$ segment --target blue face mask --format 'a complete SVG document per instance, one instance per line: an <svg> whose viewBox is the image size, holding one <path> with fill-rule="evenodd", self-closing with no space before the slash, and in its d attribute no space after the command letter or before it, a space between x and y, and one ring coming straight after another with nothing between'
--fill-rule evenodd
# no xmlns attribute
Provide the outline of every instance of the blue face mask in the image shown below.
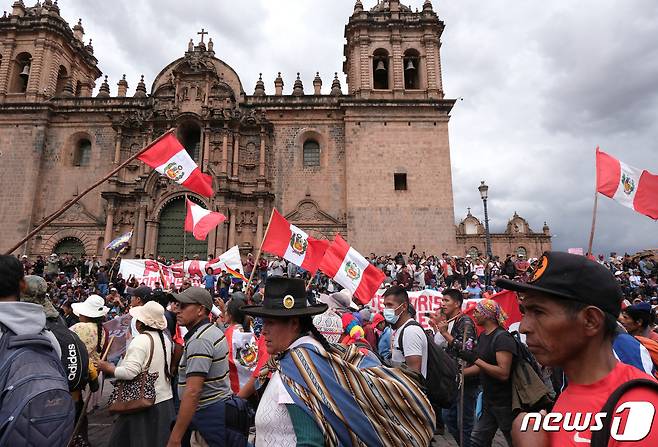
<svg viewBox="0 0 658 447"><path fill-rule="evenodd" d="M397 309L399 309L402 305L402 304L400 305L394 309L386 308L383 311L383 315L386 321L391 324L395 324L398 320L400 316L396 314Z"/></svg>

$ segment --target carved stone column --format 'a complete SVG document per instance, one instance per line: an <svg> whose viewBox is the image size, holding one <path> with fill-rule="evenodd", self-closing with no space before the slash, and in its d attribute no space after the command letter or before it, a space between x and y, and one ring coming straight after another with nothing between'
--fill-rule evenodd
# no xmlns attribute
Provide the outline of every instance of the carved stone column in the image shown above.
<svg viewBox="0 0 658 447"><path fill-rule="evenodd" d="M262 199L259 199L257 214L256 240L254 246L256 247L260 247L263 237L264 214L264 210L263 203Z"/></svg>
<svg viewBox="0 0 658 447"><path fill-rule="evenodd" d="M120 162L120 154L122 139L122 129L120 126L117 131L115 142L114 164L119 164Z"/></svg>
<svg viewBox="0 0 658 447"><path fill-rule="evenodd" d="M228 244L228 248L233 247L236 243L236 221L238 217L237 214L237 210L234 206L229 209L229 227Z"/></svg>
<svg viewBox="0 0 658 447"><path fill-rule="evenodd" d="M221 173L224 174L228 174L228 130L225 125L223 132L222 152Z"/></svg>
<svg viewBox="0 0 658 447"><path fill-rule="evenodd" d="M204 129L203 136L202 171L208 173L208 167L210 155L210 129L208 125Z"/></svg>
<svg viewBox="0 0 658 447"><path fill-rule="evenodd" d="M136 250L136 254L144 256L146 225L146 205L140 205L138 215L137 225Z"/></svg>
<svg viewBox="0 0 658 447"><path fill-rule="evenodd" d="M157 244L159 229L159 224L157 221L148 220L146 223L146 240L144 252L149 253L157 253Z"/></svg>
<svg viewBox="0 0 658 447"><path fill-rule="evenodd" d="M259 170L259 177L264 179L265 175L266 150L266 136L265 129L262 125L260 133L260 147Z"/></svg>
<svg viewBox="0 0 658 447"><path fill-rule="evenodd" d="M113 200L108 202L106 219L106 223L104 235L104 248L112 241L113 229L113 224L115 209ZM103 257L104 259L108 259L110 256L109 250L104 250Z"/></svg>
<svg viewBox="0 0 658 447"><path fill-rule="evenodd" d="M232 172L232 176L237 179L239 172L239 140L240 138L239 131L234 132L233 147L233 153Z"/></svg>

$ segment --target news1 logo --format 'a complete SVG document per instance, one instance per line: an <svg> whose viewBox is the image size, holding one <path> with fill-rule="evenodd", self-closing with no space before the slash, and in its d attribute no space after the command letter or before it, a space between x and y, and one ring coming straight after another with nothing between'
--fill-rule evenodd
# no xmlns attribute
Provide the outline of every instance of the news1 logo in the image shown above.
<svg viewBox="0 0 658 447"><path fill-rule="evenodd" d="M594 432L602 430L607 413L568 413L528 413L524 415L520 429L521 432L543 430L547 432L555 432L560 431L581 433L588 430ZM618 406L613 416L610 434L613 440L629 442L640 441L650 433L655 413L655 408L651 402L628 401ZM628 411L624 428L622 430L623 412Z"/></svg>

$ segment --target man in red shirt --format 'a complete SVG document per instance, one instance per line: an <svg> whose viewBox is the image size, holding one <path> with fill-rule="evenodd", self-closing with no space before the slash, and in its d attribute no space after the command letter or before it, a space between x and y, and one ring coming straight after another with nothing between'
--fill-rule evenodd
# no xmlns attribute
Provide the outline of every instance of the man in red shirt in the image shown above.
<svg viewBox="0 0 658 447"><path fill-rule="evenodd" d="M550 414L529 418L524 412L516 418L512 433L515 447L533 446L574 447L605 445L609 447L630 446L658 446L658 429L652 430L658 406L658 388L653 378L636 368L619 362L613 354L612 341L621 307L622 293L612 274L603 266L582 256L559 252L546 252L526 284L504 279L497 282L500 287L520 292L520 305L523 315L519 331L525 334L528 347L542 365L563 368L567 384ZM643 379L648 383L623 392L605 418L599 414L612 394L622 385L635 379ZM599 420L607 421L612 416L611 434L604 437L602 444L592 441L593 437L607 434L600 427Z"/></svg>

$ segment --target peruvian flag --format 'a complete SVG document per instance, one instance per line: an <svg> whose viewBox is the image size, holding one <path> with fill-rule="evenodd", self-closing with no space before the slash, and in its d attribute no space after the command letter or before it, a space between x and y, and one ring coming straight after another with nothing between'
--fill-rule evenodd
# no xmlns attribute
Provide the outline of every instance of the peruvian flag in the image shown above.
<svg viewBox="0 0 658 447"><path fill-rule="evenodd" d="M369 303L376 293L379 287L385 279L385 274L381 271L369 263L363 256L354 249L348 245L346 241L338 234L337 234L332 244L326 252L319 269L345 288L351 291L356 298L363 304Z"/></svg>
<svg viewBox="0 0 658 447"><path fill-rule="evenodd" d="M306 232L291 224L275 209L273 212L262 246L263 251L276 255L285 259L313 274L317 271L319 265L329 245L329 241L315 239L308 236Z"/></svg>
<svg viewBox="0 0 658 447"><path fill-rule="evenodd" d="M628 165L601 151L597 148L596 152L597 192L606 196L653 219L658 219L658 175L652 174L648 171L639 169Z"/></svg>
<svg viewBox="0 0 658 447"><path fill-rule="evenodd" d="M519 330L519 326L522 319L522 315L520 310L516 291L504 290L491 296L491 299L498 303L507 316L505 323L506 329L511 332ZM475 299L464 302L464 308L462 312L473 318L473 314L476 306L480 299ZM485 328L476 325L476 330L479 335Z"/></svg>
<svg viewBox="0 0 658 447"><path fill-rule="evenodd" d="M188 199L186 199L187 209L187 213L185 221L185 231L193 233L196 240L206 240L207 234L218 225L226 220L226 216L218 212L212 212L194 203Z"/></svg>
<svg viewBox="0 0 658 447"><path fill-rule="evenodd" d="M212 179L209 175L202 173L199 167L192 159L184 147L177 139L172 131L157 141L147 150L137 158L156 170L159 173L175 181L190 190L206 197L212 197L214 193L212 187Z"/></svg>

